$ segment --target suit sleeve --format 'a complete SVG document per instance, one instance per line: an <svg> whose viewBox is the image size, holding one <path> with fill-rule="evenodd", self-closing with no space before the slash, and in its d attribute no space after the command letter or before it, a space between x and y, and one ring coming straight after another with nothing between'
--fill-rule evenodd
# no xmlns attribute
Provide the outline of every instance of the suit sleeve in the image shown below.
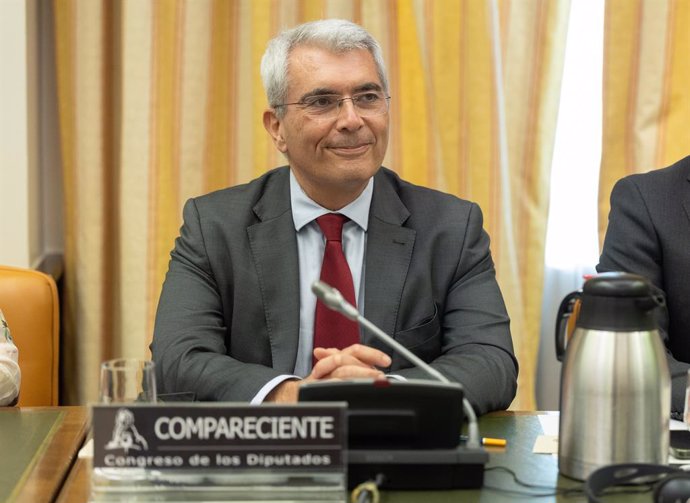
<svg viewBox="0 0 690 503"><path fill-rule="evenodd" d="M198 211L193 199L186 203L183 213L184 222L174 247L158 306L151 349L156 368L157 385L160 394L193 392L197 401L250 401L267 382L279 375L275 370L262 365L244 363L228 356L227 342L231 336L219 289L210 266Z"/></svg>
<svg viewBox="0 0 690 503"><path fill-rule="evenodd" d="M495 270L489 247L489 236L483 229L483 218L479 206L472 204L467 220L460 253L455 252L453 256L458 257L443 303L443 311L438 314L440 320L441 354L430 363L448 378L463 384L466 396L478 414L507 408L515 396L517 385L518 364L514 355L510 329L510 322L500 290L495 277ZM396 373L409 377L420 378L425 377L419 369L410 368Z"/></svg>
<svg viewBox="0 0 690 503"><path fill-rule="evenodd" d="M663 288L663 251L643 193L633 177L627 177L618 181L611 192L609 221L601 257L597 268L597 272L620 271L642 275L650 280L659 293L665 295ZM668 328L669 324L668 313L665 308L659 308L656 313L661 336L667 348L666 353L672 381L671 413L674 418L681 419L683 413L687 375L690 365L676 360L668 349Z"/></svg>

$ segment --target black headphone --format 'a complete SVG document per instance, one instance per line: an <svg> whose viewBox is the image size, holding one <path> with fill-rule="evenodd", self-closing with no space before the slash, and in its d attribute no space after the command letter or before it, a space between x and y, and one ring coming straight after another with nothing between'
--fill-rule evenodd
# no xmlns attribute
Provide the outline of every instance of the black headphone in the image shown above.
<svg viewBox="0 0 690 503"><path fill-rule="evenodd" d="M654 503L675 503L679 501L684 502L690 498L690 473L669 466L650 464L615 464L600 468L591 473L585 482L584 489L589 503L602 503L599 497L604 490L611 487L627 484L650 484L655 483L653 497Z"/></svg>

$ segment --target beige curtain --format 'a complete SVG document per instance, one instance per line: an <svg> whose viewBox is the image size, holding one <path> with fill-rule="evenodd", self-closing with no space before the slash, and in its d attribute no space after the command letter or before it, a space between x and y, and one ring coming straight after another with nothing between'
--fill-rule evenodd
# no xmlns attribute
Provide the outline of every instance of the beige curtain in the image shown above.
<svg viewBox="0 0 690 503"><path fill-rule="evenodd" d="M382 43L392 82L392 139L385 163L409 180L477 201L484 211L501 286L509 308L516 351L521 365L519 394L512 408L533 409L534 379L538 340L549 173L569 2L501 0L235 0L154 1L54 0L60 125L66 205L65 387L63 395L68 403L81 403L96 398L99 361L116 356L147 357L154 314L170 251L181 221L181 207L186 198L229 185L244 182L283 162L270 145L260 119L266 103L258 74L259 62L267 40L283 28L312 19L334 17L351 19L369 29Z"/></svg>
<svg viewBox="0 0 690 503"><path fill-rule="evenodd" d="M644 172L664 167L690 154L690 30L690 0L607 0L605 18L604 89L603 105L604 109L602 161L599 194L599 231L601 244L605 233L609 210L610 191L617 180L631 173Z"/></svg>

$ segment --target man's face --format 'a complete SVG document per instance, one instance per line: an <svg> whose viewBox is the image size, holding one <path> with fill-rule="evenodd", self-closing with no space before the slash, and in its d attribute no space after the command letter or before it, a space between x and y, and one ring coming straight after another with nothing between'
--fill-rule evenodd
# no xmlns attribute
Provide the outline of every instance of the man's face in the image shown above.
<svg viewBox="0 0 690 503"><path fill-rule="evenodd" d="M277 148L285 154L294 173L301 186L310 197L324 207L335 210L344 206L356 198L382 163L387 146L389 121L388 113L370 117L361 117L349 99L341 104L338 116L327 120L318 120L309 114L299 105L286 106L284 118L278 119L270 110L264 113L264 123ZM383 91L374 60L368 50L360 49L337 54L315 46L299 46L290 53L289 62L287 103L301 102L304 98L316 94L327 94L348 97L364 90L377 89Z"/></svg>

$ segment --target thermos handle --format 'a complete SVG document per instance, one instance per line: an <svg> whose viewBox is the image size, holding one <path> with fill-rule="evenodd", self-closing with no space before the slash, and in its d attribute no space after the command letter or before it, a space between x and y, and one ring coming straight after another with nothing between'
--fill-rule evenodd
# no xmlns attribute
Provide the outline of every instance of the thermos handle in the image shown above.
<svg viewBox="0 0 690 503"><path fill-rule="evenodd" d="M568 327L570 319L581 296L581 291L575 291L567 295L562 301L559 307L556 319L555 335L556 357L558 361L563 361L565 353L568 335Z"/></svg>

